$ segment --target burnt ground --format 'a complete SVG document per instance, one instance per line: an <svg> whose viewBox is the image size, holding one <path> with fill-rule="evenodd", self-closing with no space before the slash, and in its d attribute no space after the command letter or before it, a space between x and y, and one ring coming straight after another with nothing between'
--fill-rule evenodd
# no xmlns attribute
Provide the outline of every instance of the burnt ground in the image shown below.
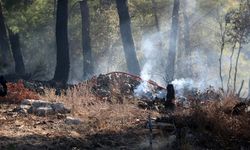
<svg viewBox="0 0 250 150"><path fill-rule="evenodd" d="M74 115L82 119L82 123L78 125L70 125L65 123L65 116L60 114L42 117L37 116L30 114L25 114L12 111L21 104L17 104L6 103L6 101L0 103L0 149L8 149L12 150L19 149L96 149L151 149L149 143L151 135L148 126L148 116L150 113L153 120L154 126L152 133L152 145L153 149L250 149L250 114L243 109L233 114L235 106L239 104L238 99L232 96L217 100L219 94L215 91L210 91L189 97L190 107L184 107L179 103L173 112L167 114L156 109L148 110L149 107L139 108L137 103L138 99L131 97L131 89L140 83L140 79L136 77L129 77L130 75L125 74L126 77L119 75L110 74L108 75L94 78L91 82L87 82L88 86L84 86L76 87L77 90L72 89L72 95L77 94L83 90L88 92L82 93L73 97L75 101L81 101L80 106L78 103L76 111L81 115ZM67 95L55 98L67 104L69 99L73 98ZM54 95L48 94L45 90L43 98L52 99ZM152 82L152 89L163 89ZM89 100L88 105L81 105L83 99ZM101 112L97 112L90 110L96 107ZM160 122L155 124L157 116ZM94 103L93 100L98 100L98 103ZM125 103L126 99L130 102ZM208 101L199 101L205 99Z"/></svg>
<svg viewBox="0 0 250 150"><path fill-rule="evenodd" d="M72 149L150 149L149 143L150 135L149 129L146 128L147 121L143 120L133 125L134 126L122 131L101 131L97 132L91 131L92 127L91 123L86 122L79 125L66 125L61 118L57 116L37 117L39 116L18 114L11 109L16 107L16 105L11 105L1 104L0 133L0 149L67 149L71 150ZM172 131L163 128L159 129L153 129L153 148L156 149L232 149L249 149L250 144L248 139L234 137L229 134L227 137L214 133L217 130L214 123L207 121L201 122L197 122L194 116L178 117L178 114L175 119L176 130ZM172 141L172 137L176 137L174 141Z"/></svg>
<svg viewBox="0 0 250 150"><path fill-rule="evenodd" d="M141 143L146 139L143 138L147 137L148 131L145 127L145 121L140 122L133 127L134 128L129 128L125 131L117 132L102 132L96 133L90 130L92 128L90 123L83 123L79 125L68 125L64 123L63 119L57 116L40 117L29 114L21 114L11 111L18 105L1 104L0 113L1 118L0 119L0 149L67 149L129 149L133 148L138 149Z"/></svg>
<svg viewBox="0 0 250 150"><path fill-rule="evenodd" d="M0 122L1 120L0 133L1 133L0 140L0 149L134 149L143 148L147 149L148 145L149 130L145 128L145 120L137 124L132 128L128 128L126 131L120 132L104 132L94 133L88 130L91 129L90 124L85 123L76 126L66 125L63 120L56 116L39 117L32 115L25 115L16 113L12 111L17 105L1 104L1 115ZM155 133L156 135L160 133Z"/></svg>

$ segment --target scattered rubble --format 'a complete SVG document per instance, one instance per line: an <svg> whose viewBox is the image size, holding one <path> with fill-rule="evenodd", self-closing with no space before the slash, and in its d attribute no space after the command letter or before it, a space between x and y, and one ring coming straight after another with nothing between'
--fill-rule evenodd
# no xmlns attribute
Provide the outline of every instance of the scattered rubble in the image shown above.
<svg viewBox="0 0 250 150"><path fill-rule="evenodd" d="M144 81L138 76L122 72L111 72L113 73L106 74L102 74L97 77L92 78L91 80L94 84L92 88L92 91L96 96L101 97L107 97L109 100L112 95L132 96L130 95L134 96L134 91L138 85L139 85ZM147 82L150 88L150 90L148 94L153 95L157 95L158 92L162 90L164 90L164 88L158 85L154 82L150 80ZM153 100L150 98L154 98L149 96L150 97L143 97L143 99L148 100Z"/></svg>
<svg viewBox="0 0 250 150"><path fill-rule="evenodd" d="M21 113L25 113L34 114L38 116L43 116L59 114L65 114L70 113L70 109L66 108L63 103L54 103L42 100L38 100L26 99L22 101L21 105L17 108L14 110Z"/></svg>
<svg viewBox="0 0 250 150"><path fill-rule="evenodd" d="M69 117L66 117L65 122L67 125L78 125L82 123L83 122L79 119L71 117L67 116Z"/></svg>

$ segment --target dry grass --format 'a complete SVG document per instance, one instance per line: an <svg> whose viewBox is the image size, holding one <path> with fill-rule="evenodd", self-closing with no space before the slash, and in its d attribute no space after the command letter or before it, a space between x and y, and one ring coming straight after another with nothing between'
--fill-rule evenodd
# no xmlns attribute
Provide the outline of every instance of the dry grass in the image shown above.
<svg viewBox="0 0 250 150"><path fill-rule="evenodd" d="M16 126L20 124L22 126L24 121L29 125L24 125L23 131L18 126L17 130L13 130L13 132L17 132L21 135L26 135L34 133L48 135L54 134L60 136L71 136L71 134L76 133L80 137L87 137L85 136L93 137L93 142L96 137L91 135L96 135L100 133L104 136L114 136L115 138L122 133L128 132L129 129L140 127L141 131L145 129L144 126L149 113L154 117L159 116L159 113L147 110L139 109L135 103L136 102L127 99L122 96L116 96L116 94L111 98L113 103L109 101L94 95L91 91L92 85L86 82L61 92L64 93L60 96L55 95L55 89L46 89L44 94L39 97L34 93L24 88L22 83L7 85L14 90L10 93L18 98L38 98L54 102L60 102L64 103L66 107L70 108L72 111L70 115L80 119L85 123L80 127L84 129L72 129L67 126L62 127L56 123L47 123L44 125L36 125L38 123L43 122L42 119L46 122L46 118L41 118L30 115L26 120L21 118L22 116L18 117L9 121ZM219 143L224 147L230 147L232 143L242 143L250 141L250 115L246 113L236 116L232 115L232 109L239 101L237 97L231 95L221 100L216 100L201 104L202 103L193 103L192 107L185 109L178 106L173 115L174 116L184 128L188 128L194 132L199 133L196 138L199 139L200 135L205 136L209 135L206 141L209 144L209 137L213 141L220 141ZM186 148L192 146L192 143L184 142L182 146ZM0 130L1 133L8 131L9 125L6 124L6 129ZM15 95L15 91L23 91L21 96ZM59 123L62 120L54 120L51 118L47 118ZM137 140L138 135L143 136L139 134L137 135L133 135ZM49 127L54 127L53 132ZM143 137L146 142L148 137ZM12 135L9 131L7 135ZM103 137L101 137L99 141L102 141ZM23 122L16 123L18 120ZM37 127L34 129L34 123ZM45 133L44 129L46 129L46 133Z"/></svg>
<svg viewBox="0 0 250 150"><path fill-rule="evenodd" d="M122 100L124 102L120 104L121 100L112 100L118 102L116 103L111 103L107 101L92 94L91 90L91 86L87 83L83 83L80 85L78 85L61 93L67 93L60 96L55 96L55 89L46 89L44 96L41 96L41 99L49 100L55 102L61 102L71 109L73 116L79 118L85 122L89 125L91 131L95 133L100 132L107 132L105 131L114 132L121 132L145 122L149 113L156 115L159 113L152 112L145 110L140 109L135 105L131 102ZM118 97L113 97L115 99Z"/></svg>
<svg viewBox="0 0 250 150"><path fill-rule="evenodd" d="M64 92L67 94L60 96L55 96L55 90L51 89L47 89L45 93L47 93L41 98L48 100L59 102L63 102L67 106L71 108L74 116L80 118L89 125L89 129L93 133L106 132L118 132L125 131L136 126L146 122L148 114L150 113L154 116L159 116L158 113L146 110L140 109L133 103L125 100L122 104L118 103L110 103L92 94L90 85L86 83L74 87ZM208 133L214 135L214 137L225 141L237 140L239 141L250 140L250 125L250 118L249 114L245 114L237 116L233 116L231 112L234 106L239 102L237 98L231 95L221 100L216 100L203 104L196 104L188 109L177 108L174 114L178 119L179 117L183 124L189 124L186 126L194 126L197 128L195 130L202 133ZM118 102L121 100L113 100ZM189 118L188 122L185 118Z"/></svg>
<svg viewBox="0 0 250 150"><path fill-rule="evenodd" d="M208 133L212 135L213 135L214 139L221 140L220 144L221 144L225 146L231 143L248 143L249 145L250 135L250 125L249 127L250 121L250 116L248 113L244 113L240 115L232 115L232 111L234 106L239 102L237 97L235 97L231 95L232 96L226 97L221 101L215 101L211 102L208 104L201 107L197 107L191 110L189 116L190 116L192 121L191 122L197 126L197 131L203 133Z"/></svg>

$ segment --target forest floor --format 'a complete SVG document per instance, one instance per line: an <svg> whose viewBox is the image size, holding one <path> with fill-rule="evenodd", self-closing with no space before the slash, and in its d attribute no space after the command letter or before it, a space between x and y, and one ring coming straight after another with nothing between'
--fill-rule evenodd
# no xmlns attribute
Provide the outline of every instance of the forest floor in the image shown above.
<svg viewBox="0 0 250 150"><path fill-rule="evenodd" d="M239 103L238 97L230 96L203 102L192 102L187 108L182 105L177 105L175 111L167 114L155 109L142 108L138 107L138 100L127 95L123 96L120 92L111 91L111 97L100 98L93 90L93 82L87 82L68 89L59 96L55 95L57 89L51 88L45 88L43 94L39 94L33 91L27 90L24 83L8 83L9 92L6 98L0 98L0 149L7 149L9 150L22 149L111 149L250 149L250 121L249 104L245 105L243 109L234 107ZM37 116L33 114L15 112L14 109L20 106L21 101L26 98L31 99L41 99L53 102L60 102L72 110L70 114L59 114L44 116ZM81 120L81 123L75 125L65 123L66 116L70 116ZM151 134L148 128L149 114L155 126ZM157 120L165 119L166 120L156 124ZM152 137L152 148L150 146L150 140Z"/></svg>

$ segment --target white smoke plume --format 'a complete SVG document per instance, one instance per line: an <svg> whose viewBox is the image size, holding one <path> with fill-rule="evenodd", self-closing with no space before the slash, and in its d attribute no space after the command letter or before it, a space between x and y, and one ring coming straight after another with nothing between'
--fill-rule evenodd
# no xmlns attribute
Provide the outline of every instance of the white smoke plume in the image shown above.
<svg viewBox="0 0 250 150"><path fill-rule="evenodd" d="M144 62L142 66L141 77L143 80L147 81L150 79L151 79L159 83L162 83L163 77L161 74L164 74L164 67L165 67L163 62L164 54L161 43L161 35L160 33L156 33L149 36L144 37L142 40L142 52L144 56Z"/></svg>
<svg viewBox="0 0 250 150"><path fill-rule="evenodd" d="M197 89L202 92L211 86L217 89L220 87L220 81L218 77L218 66L216 65L209 65L209 63L214 64L213 61L215 61L216 57L211 54L207 56L204 52L197 50L195 50L190 57L185 57L186 61L183 66L191 65L192 66L192 70L193 78L184 78L176 79L171 83L173 84L178 95L183 95L184 90L188 90ZM175 71L178 72L178 70Z"/></svg>
<svg viewBox="0 0 250 150"><path fill-rule="evenodd" d="M155 95L153 95L152 89L148 86L150 86L147 81L152 80L158 83L164 83L163 79L164 71L163 59L164 57L161 42L161 35L160 33L156 33L149 36L144 37L142 40L142 51L144 60L142 66L141 74L140 75L143 81L134 91L136 97L140 97L144 96L148 98L152 98L157 96L158 94L161 98L165 94L160 93Z"/></svg>
<svg viewBox="0 0 250 150"><path fill-rule="evenodd" d="M152 97L152 93L147 81L143 81L142 83L138 85L136 89L134 89L135 96L139 98L145 97L151 99Z"/></svg>

